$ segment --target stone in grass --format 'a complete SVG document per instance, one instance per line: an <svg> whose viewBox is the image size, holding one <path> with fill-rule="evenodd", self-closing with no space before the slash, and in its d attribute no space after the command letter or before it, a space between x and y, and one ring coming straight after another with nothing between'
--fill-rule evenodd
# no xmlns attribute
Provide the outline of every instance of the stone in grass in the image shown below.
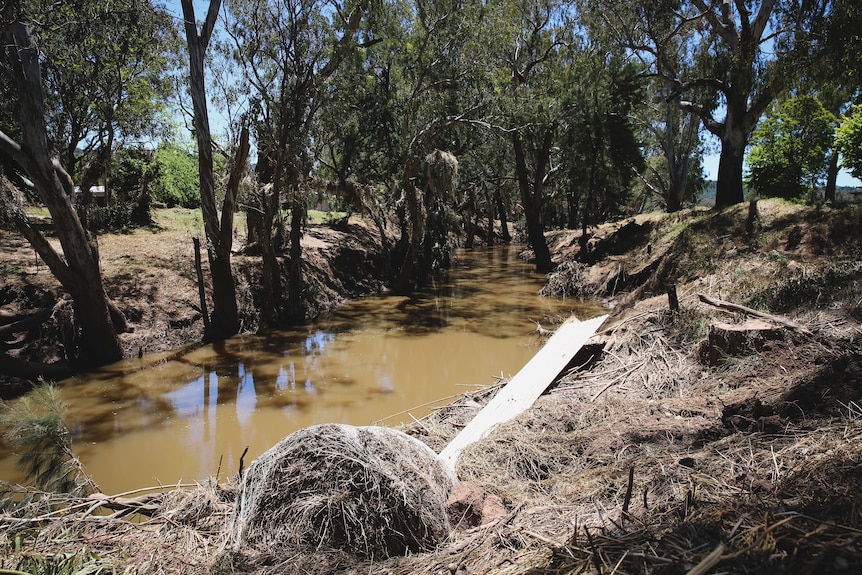
<svg viewBox="0 0 862 575"><path fill-rule="evenodd" d="M382 427L356 427L338 424L325 424L302 429L288 436L255 460L244 475L231 521L231 530L236 550L251 549L274 554L296 545L338 549L366 557L383 558L432 549L444 540L450 532L446 503L454 478L430 448L416 439L396 430Z"/></svg>

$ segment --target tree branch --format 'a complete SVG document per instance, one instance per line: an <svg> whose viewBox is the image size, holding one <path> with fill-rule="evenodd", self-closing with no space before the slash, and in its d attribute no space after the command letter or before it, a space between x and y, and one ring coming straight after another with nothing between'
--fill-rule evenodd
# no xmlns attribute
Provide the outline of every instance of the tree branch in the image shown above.
<svg viewBox="0 0 862 575"><path fill-rule="evenodd" d="M755 40L760 40L765 30L775 4L775 0L763 0L753 23L751 32L752 36Z"/></svg>
<svg viewBox="0 0 862 575"><path fill-rule="evenodd" d="M679 101L678 106L683 110L699 117L702 121L706 129L715 135L722 137L724 130L724 124L715 120L710 112L703 105L688 101Z"/></svg>
<svg viewBox="0 0 862 575"><path fill-rule="evenodd" d="M206 18L202 29L200 33L200 43L201 41L203 51L205 51L208 46L218 15L220 8L221 0L211 0Z"/></svg>
<svg viewBox="0 0 862 575"><path fill-rule="evenodd" d="M241 130L240 141L235 157L233 166L230 173L222 209L219 244L221 249L229 250L233 231L233 220L236 209L236 200L241 179L245 170L249 153L249 128L244 125Z"/></svg>
<svg viewBox="0 0 862 575"><path fill-rule="evenodd" d="M699 10L700 9L712 28L731 48L734 53L738 51L739 38L734 25L732 18L728 19L725 23L712 9L710 5L709 7L704 0L692 0ZM724 0L724 2L729 2L729 0Z"/></svg>
<svg viewBox="0 0 862 575"><path fill-rule="evenodd" d="M335 51L333 55L321 71L317 74L318 80L325 80L335 72L346 54L352 40L358 28L364 13L364 8L362 3L358 3L348 18L344 33L336 44Z"/></svg>
<svg viewBox="0 0 862 575"><path fill-rule="evenodd" d="M807 328L797 323L779 316L774 315L761 312L745 306L706 296L705 294L699 293L698 297L701 302L728 311L743 314L773 322L806 335L812 335L812 332Z"/></svg>

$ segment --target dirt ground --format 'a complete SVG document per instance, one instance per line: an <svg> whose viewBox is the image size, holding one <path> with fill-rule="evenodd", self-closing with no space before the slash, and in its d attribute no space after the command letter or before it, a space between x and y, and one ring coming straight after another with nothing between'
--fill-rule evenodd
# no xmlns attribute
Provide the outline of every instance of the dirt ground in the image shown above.
<svg viewBox="0 0 862 575"><path fill-rule="evenodd" d="M582 251L578 233L561 231L548 234L559 269L549 276L548 292L602 298L612 315L560 379L531 409L466 450L458 461L458 477L479 491L468 521L456 521L451 536L434 548L397 557L357 557L339 550L298 546L279 556L235 547L227 526L234 507L236 483L147 495L146 501L112 501L116 515L147 504L146 517L136 522L95 514L97 500L26 494L32 499L0 518L0 547L10 551L0 557L0 568L27 569L37 557L64 557L82 567L138 573L438 573L553 574L858 573L862 562L862 313L862 212L858 207L822 208L765 201L724 210L644 215L598 228ZM495 393L499 386L469 394L403 429L439 452ZM670 311L667 286L675 286L680 309ZM504 506L500 514L482 508L492 498ZM176 313L195 314L178 298Z"/></svg>

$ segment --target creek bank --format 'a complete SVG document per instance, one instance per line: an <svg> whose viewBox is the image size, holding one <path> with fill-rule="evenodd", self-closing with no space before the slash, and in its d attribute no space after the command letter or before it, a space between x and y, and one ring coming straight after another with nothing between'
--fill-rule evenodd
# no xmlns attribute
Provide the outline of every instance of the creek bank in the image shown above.
<svg viewBox="0 0 862 575"><path fill-rule="evenodd" d="M120 336L125 358L154 353L165 353L201 343L203 331L193 253L192 237L203 234L197 223L178 228L168 216L168 211L156 211L156 219L166 222L163 226L102 235L99 239L103 273L108 294L126 315L132 329ZM65 346L70 345L73 326L71 302L42 262L35 259L25 240L13 232L0 229L0 245L5 273L0 288L0 324L7 324L5 318L24 317L50 310L45 321L5 338L3 346L8 356L16 360L61 366L65 364ZM303 261L309 320L347 300L383 290L387 270L376 226L358 217L338 226L309 225L303 238ZM244 253L244 235L236 235L233 262L243 332L256 332L259 328L260 256ZM23 378L0 374L0 397L11 397L31 389L31 384ZM281 259L283 274L287 273L287 262ZM204 264L205 283L209 282Z"/></svg>
<svg viewBox="0 0 862 575"><path fill-rule="evenodd" d="M161 510L144 525L82 516L90 507L70 499L36 533L24 522L0 521L0 537L5 543L27 534L21 551L0 558L0 567L17 567L27 551L80 553L83 540L87 551L112 568L133 573L186 573L190 572L355 574L488 573L527 575L580 572L673 574L713 568L729 573L851 573L862 560L862 510L855 503L862 480L862 271L858 211L809 208L776 202L758 202L759 222L746 230L747 205L716 212L638 216L633 223L650 229L625 248L601 248L625 243L612 236L632 222L609 224L594 231L591 267L581 266L580 287L605 297L615 311L598 335L593 362L583 369L567 372L532 408L464 451L459 461L458 477L475 485L478 499L499 498L504 514L459 524L444 543L429 551L374 561L353 553L287 542L277 555L248 547L233 549L226 545L238 490L238 479L164 493ZM713 322L742 323L743 316L702 302L700 294L784 316L811 332L782 329L782 337L705 362L701 351ZM472 392L401 429L438 453L500 389L498 385ZM558 260L581 265L577 233L549 233ZM667 282L677 286L680 309L671 313L665 291ZM31 517L44 515L43 508L32 508Z"/></svg>

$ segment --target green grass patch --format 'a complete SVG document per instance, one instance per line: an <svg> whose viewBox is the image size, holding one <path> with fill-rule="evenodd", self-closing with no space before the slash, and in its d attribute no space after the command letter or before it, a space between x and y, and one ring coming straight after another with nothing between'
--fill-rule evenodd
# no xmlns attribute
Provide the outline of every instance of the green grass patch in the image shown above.
<svg viewBox="0 0 862 575"><path fill-rule="evenodd" d="M12 264L5 264L0 269L4 275L26 275L26 269L20 266Z"/></svg>
<svg viewBox="0 0 862 575"><path fill-rule="evenodd" d="M203 219L201 209L171 208L154 209L152 213L154 220L158 226L166 230L181 231L192 231L197 232L203 229Z"/></svg>

